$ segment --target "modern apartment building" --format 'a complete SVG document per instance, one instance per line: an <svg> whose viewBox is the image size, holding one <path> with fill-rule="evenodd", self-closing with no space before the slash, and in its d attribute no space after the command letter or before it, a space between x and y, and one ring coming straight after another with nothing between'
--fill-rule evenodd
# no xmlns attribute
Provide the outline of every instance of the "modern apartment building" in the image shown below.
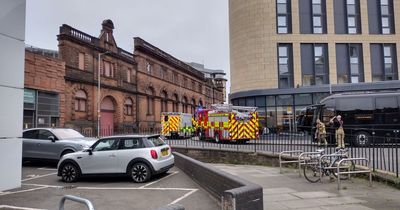
<svg viewBox="0 0 400 210"><path fill-rule="evenodd" d="M231 79L231 88L230 101L236 105L258 106L262 120L262 124L272 130L296 130L296 114L306 106L311 104L318 103L321 98L333 93L345 92L386 91L398 91L400 87L397 56L400 52L400 1L392 0L255 0L249 1L229 0Z"/></svg>

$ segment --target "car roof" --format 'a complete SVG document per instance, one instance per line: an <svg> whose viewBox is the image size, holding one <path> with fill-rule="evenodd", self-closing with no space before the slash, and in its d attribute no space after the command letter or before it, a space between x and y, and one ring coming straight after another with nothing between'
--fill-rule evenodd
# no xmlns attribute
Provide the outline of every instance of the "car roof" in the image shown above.
<svg viewBox="0 0 400 210"><path fill-rule="evenodd" d="M159 134L131 134L129 135L121 135L109 136L100 138L100 139L115 138L156 138L160 136Z"/></svg>
<svg viewBox="0 0 400 210"><path fill-rule="evenodd" d="M33 130L50 130L48 131L57 130L75 130L71 128L51 128L39 127L37 128L32 128L23 130L23 132Z"/></svg>

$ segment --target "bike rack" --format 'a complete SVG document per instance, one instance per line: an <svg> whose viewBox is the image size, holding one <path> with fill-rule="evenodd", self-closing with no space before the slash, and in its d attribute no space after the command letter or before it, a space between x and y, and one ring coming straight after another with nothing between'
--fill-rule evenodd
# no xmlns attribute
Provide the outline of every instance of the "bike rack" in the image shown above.
<svg viewBox="0 0 400 210"><path fill-rule="evenodd" d="M351 174L364 173L369 173L369 178L370 186L372 186L372 171L370 166L370 162L368 159L364 158L347 158L339 161L337 166L338 182L338 190L340 190L340 174L348 174L349 177L349 179ZM340 172L340 164L341 166L342 162L355 161L357 160L361 160L366 162L368 166L368 170L360 170L354 171Z"/></svg>
<svg viewBox="0 0 400 210"><path fill-rule="evenodd" d="M66 200L70 200L78 203L85 204L88 210L95 210L92 203L87 199L82 198L70 195L67 195L63 196L59 203L59 210L64 210L64 205Z"/></svg>
<svg viewBox="0 0 400 210"><path fill-rule="evenodd" d="M301 150L294 150L292 151L283 151L279 153L279 161L280 173L282 173L282 164L293 163L299 163L298 160L282 161L282 156L285 154L292 154L303 153L303 151Z"/></svg>
<svg viewBox="0 0 400 210"><path fill-rule="evenodd" d="M327 155L322 155L319 159L319 167L320 173L319 172L320 179L321 184L322 182L322 161L324 158L331 157L341 157L346 155L344 154L325 154ZM324 167L324 169L335 169L338 167L334 166L336 167Z"/></svg>
<svg viewBox="0 0 400 210"><path fill-rule="evenodd" d="M298 165L299 173L299 177L301 177L301 165L304 165L305 163L305 159L303 158L302 160L302 157L308 155L306 156L311 155L321 154L321 152L304 152L300 154L298 158Z"/></svg>

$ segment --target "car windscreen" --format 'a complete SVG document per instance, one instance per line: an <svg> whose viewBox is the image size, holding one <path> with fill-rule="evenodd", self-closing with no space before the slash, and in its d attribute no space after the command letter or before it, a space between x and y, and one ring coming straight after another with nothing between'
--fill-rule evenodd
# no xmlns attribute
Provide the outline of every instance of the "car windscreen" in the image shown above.
<svg viewBox="0 0 400 210"><path fill-rule="evenodd" d="M149 137L151 138L147 138L148 142L149 143L151 147L156 147L160 146L165 145L165 143L161 137Z"/></svg>
<svg viewBox="0 0 400 210"><path fill-rule="evenodd" d="M84 138L84 136L78 132L72 129L55 129L51 131L60 139L71 139Z"/></svg>

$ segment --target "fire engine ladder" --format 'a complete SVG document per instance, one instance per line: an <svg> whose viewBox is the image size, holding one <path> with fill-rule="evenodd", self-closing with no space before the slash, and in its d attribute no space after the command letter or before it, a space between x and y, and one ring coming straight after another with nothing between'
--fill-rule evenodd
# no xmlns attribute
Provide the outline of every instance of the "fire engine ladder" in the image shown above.
<svg viewBox="0 0 400 210"><path fill-rule="evenodd" d="M214 104L211 106L213 110L225 112L252 112L256 111L257 107L238 106L234 106L230 104Z"/></svg>

